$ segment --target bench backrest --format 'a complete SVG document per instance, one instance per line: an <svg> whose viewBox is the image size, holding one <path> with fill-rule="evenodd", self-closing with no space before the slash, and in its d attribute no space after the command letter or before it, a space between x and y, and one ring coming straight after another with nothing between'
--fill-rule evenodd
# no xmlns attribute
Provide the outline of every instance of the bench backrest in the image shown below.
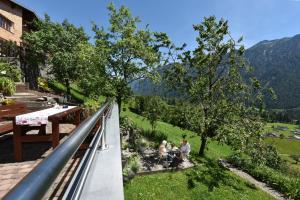
<svg viewBox="0 0 300 200"><path fill-rule="evenodd" d="M3 116L8 115L21 114L28 111L27 107L25 103L18 102L12 105L2 106L0 106L0 121Z"/></svg>

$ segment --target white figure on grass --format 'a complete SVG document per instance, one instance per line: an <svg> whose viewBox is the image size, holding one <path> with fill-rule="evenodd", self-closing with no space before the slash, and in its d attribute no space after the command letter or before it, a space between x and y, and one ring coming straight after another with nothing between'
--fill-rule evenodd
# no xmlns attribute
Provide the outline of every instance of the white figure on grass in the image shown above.
<svg viewBox="0 0 300 200"><path fill-rule="evenodd" d="M185 138L181 144L180 149L180 158L184 161L186 161L191 150L191 146L190 145L186 139Z"/></svg>

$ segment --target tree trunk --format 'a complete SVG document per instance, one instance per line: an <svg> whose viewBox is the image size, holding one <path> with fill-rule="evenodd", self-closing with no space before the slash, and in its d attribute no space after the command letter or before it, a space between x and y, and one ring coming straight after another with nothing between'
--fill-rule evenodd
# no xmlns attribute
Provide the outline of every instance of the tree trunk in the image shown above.
<svg viewBox="0 0 300 200"><path fill-rule="evenodd" d="M40 75L40 72L38 64L35 62L31 62L22 60L27 58L22 58L21 61L21 67L22 71L24 74L25 82L28 82L29 84L29 88L34 90L38 89L38 82L37 80Z"/></svg>
<svg viewBox="0 0 300 200"><path fill-rule="evenodd" d="M68 77L67 79L66 77L65 82L67 90L67 101L70 101L71 94L70 89L70 85Z"/></svg>
<svg viewBox="0 0 300 200"><path fill-rule="evenodd" d="M154 133L155 129L155 125L151 123L152 130Z"/></svg>
<svg viewBox="0 0 300 200"><path fill-rule="evenodd" d="M200 156L204 156L204 152L206 147L207 140L207 136L202 136L201 139L201 144L198 155Z"/></svg>

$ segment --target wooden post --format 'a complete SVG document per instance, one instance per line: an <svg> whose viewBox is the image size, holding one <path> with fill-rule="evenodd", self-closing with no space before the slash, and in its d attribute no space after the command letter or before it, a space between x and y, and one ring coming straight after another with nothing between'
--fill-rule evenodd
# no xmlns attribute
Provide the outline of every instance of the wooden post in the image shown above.
<svg viewBox="0 0 300 200"><path fill-rule="evenodd" d="M42 124L40 127L38 134L41 135L46 135L46 124Z"/></svg>
<svg viewBox="0 0 300 200"><path fill-rule="evenodd" d="M80 124L80 118L81 110L78 110L75 114L75 124L77 128Z"/></svg>
<svg viewBox="0 0 300 200"><path fill-rule="evenodd" d="M57 120L53 120L52 123L52 145L53 149L57 146L59 145L59 121Z"/></svg>
<svg viewBox="0 0 300 200"><path fill-rule="evenodd" d="M17 125L16 126L15 118L13 121L13 140L14 146L13 144L14 148L14 158L16 162L21 162L22 160L22 142L21 140L22 130L21 126Z"/></svg>

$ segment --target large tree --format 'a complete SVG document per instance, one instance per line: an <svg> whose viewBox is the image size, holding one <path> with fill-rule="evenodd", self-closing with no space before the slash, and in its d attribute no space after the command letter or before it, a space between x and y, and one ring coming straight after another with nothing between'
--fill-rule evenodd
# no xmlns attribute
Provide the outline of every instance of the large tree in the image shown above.
<svg viewBox="0 0 300 200"><path fill-rule="evenodd" d="M186 112L188 126L199 134L201 141L199 155L204 155L208 138L214 138L221 142L229 144L239 150L245 150L246 146L258 144L259 134L262 125L259 114L259 110L255 107L261 105L254 102L262 102L262 96L260 84L257 80L249 75L246 75L250 68L243 58L244 48L240 43L242 39L235 41L230 35L227 21L222 19L218 21L214 16L204 18L204 21L198 25L194 25L194 30L198 32L196 39L198 46L192 51L185 51L179 58L180 62L173 64L168 71L168 78L173 87L178 89L182 89L182 93L185 98L192 103L194 109L190 110L188 115ZM249 81L245 81L243 77L249 77Z"/></svg>
<svg viewBox="0 0 300 200"><path fill-rule="evenodd" d="M25 33L23 36L23 41L25 45L27 54L27 58L29 62L33 62L41 66L45 65L49 65L49 73L54 76L57 80L61 82L65 82L69 93L70 88L69 85L69 81L78 79L81 74L83 66L79 56L82 52L83 46L88 45L88 38L84 31L82 27L78 28L66 20L61 23L52 22L49 16L45 14L45 19L36 21L35 26L36 30L31 32Z"/></svg>
<svg viewBox="0 0 300 200"><path fill-rule="evenodd" d="M164 111L165 111L167 106L166 104L160 97L156 96L147 96L149 97L145 97L145 109L142 113L148 120L150 123L153 131L155 130L157 123L157 121L161 119L162 116Z"/></svg>
<svg viewBox="0 0 300 200"><path fill-rule="evenodd" d="M141 21L136 17L132 16L131 12L124 6L117 10L113 4L109 4L108 8L109 12L109 21L110 25L108 29L106 30L95 25L94 27L96 52L101 59L99 59L98 72L99 77L107 77L106 78L106 87L109 88L108 95L115 96L120 110L122 101L131 95L131 89L129 85L132 81L148 77L154 78L155 73L153 73L154 70L160 63L162 56L159 48L171 45L165 33L159 33L151 32L147 26L144 28L139 28L137 24ZM97 77L97 72L92 73ZM101 82L99 83L103 83L102 79L100 78ZM102 88L101 84L98 87ZM107 86L108 83L111 86Z"/></svg>

